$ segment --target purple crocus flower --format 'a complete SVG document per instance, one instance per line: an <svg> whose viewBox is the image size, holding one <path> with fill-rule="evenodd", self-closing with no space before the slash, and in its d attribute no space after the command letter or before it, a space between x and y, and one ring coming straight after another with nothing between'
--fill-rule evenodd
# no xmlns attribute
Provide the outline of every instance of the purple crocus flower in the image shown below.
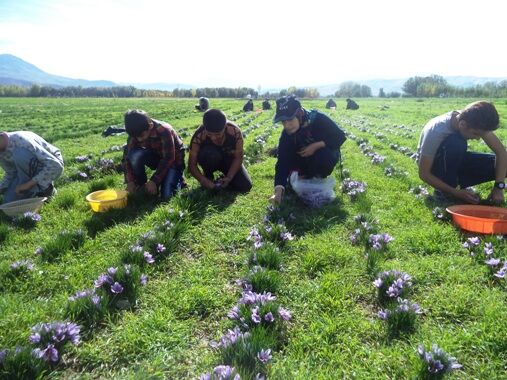
<svg viewBox="0 0 507 380"><path fill-rule="evenodd" d="M256 307L252 309L252 313L251 318L254 323L257 324L261 323L261 318L259 314L258 313L258 307Z"/></svg>
<svg viewBox="0 0 507 380"><path fill-rule="evenodd" d="M262 240L256 240L254 243L254 248L257 249L261 248L263 245L263 244Z"/></svg>
<svg viewBox="0 0 507 380"><path fill-rule="evenodd" d="M287 311L289 310L282 308L284 307L279 307L278 312L279 316L285 321L289 321L291 318L292 317L290 311Z"/></svg>
<svg viewBox="0 0 507 380"><path fill-rule="evenodd" d="M264 320L270 323L272 323L274 321L274 317L272 313L270 312L269 312L264 316Z"/></svg>
<svg viewBox="0 0 507 380"><path fill-rule="evenodd" d="M143 285L143 286L147 284L148 278L148 276L144 274L142 274L140 280L141 285Z"/></svg>
<svg viewBox="0 0 507 380"><path fill-rule="evenodd" d="M495 259L497 258L490 257L489 259L485 261L485 264L491 267L496 267L502 261L499 259Z"/></svg>
<svg viewBox="0 0 507 380"><path fill-rule="evenodd" d="M95 280L94 285L97 288L101 288L104 284L105 283L109 283L111 282L111 278L107 275L106 274L102 274Z"/></svg>
<svg viewBox="0 0 507 380"><path fill-rule="evenodd" d="M116 282L111 286L111 292L117 294L118 294L122 293L124 289L122 285L120 283Z"/></svg>
<svg viewBox="0 0 507 380"><path fill-rule="evenodd" d="M272 349L265 349L267 350L261 349L261 351L257 353L257 356L258 360L264 364L266 364L270 360L272 359L271 350Z"/></svg>
<svg viewBox="0 0 507 380"><path fill-rule="evenodd" d="M158 253L162 253L166 251L166 247L162 244L158 243L156 246L156 252Z"/></svg>
<svg viewBox="0 0 507 380"><path fill-rule="evenodd" d="M38 344L40 342L41 338L41 337L39 333L35 333L31 335L30 335L29 339L30 343L34 344Z"/></svg>
<svg viewBox="0 0 507 380"><path fill-rule="evenodd" d="M485 243L484 250L485 255L489 257L490 256L493 254L493 247L492 243Z"/></svg>
<svg viewBox="0 0 507 380"><path fill-rule="evenodd" d="M117 268L115 267L109 267L107 271L109 275L114 276L116 273L117 272Z"/></svg>
<svg viewBox="0 0 507 380"><path fill-rule="evenodd" d="M234 306L229 312L227 315L230 319L235 320L239 319L240 315L239 314L239 308L238 306Z"/></svg>
<svg viewBox="0 0 507 380"><path fill-rule="evenodd" d="M144 255L144 258L146 262L150 264L155 262L155 260L151 254L149 252L145 251L143 255Z"/></svg>
<svg viewBox="0 0 507 380"><path fill-rule="evenodd" d="M377 314L378 317L382 320L387 320L390 314L389 310L380 310Z"/></svg>

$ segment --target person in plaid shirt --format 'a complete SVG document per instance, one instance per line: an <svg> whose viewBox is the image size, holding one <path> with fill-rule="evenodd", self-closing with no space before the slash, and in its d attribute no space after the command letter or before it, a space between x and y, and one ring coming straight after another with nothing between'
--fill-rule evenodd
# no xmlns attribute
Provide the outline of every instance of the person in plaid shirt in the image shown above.
<svg viewBox="0 0 507 380"><path fill-rule="evenodd" d="M189 157L189 171L199 182L204 188L218 190L226 188L241 192L248 192L252 186L252 182L243 164L243 138L240 128L235 124L227 120L226 116L221 110L215 109L210 109L205 112L203 116L203 123L194 133L191 139ZM216 171L221 172L219 178L215 180L214 173Z"/></svg>
<svg viewBox="0 0 507 380"><path fill-rule="evenodd" d="M160 192L162 200L168 200L184 183L183 175L184 165L184 148L182 140L168 123L150 118L143 110L128 110L124 116L125 127L128 137L127 145L124 153L125 173L128 193L132 193L142 189L149 194L156 195ZM148 181L146 172L146 166L154 170L154 172Z"/></svg>

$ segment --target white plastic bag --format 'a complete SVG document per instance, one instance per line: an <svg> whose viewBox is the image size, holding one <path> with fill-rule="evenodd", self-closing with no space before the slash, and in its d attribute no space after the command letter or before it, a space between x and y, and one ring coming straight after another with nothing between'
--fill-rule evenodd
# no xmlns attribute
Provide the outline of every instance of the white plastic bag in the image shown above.
<svg viewBox="0 0 507 380"><path fill-rule="evenodd" d="M320 178L300 179L297 172L293 172L290 177L290 183L293 189L300 198L309 206L318 208L334 200L336 196L334 190L335 183L336 181L334 177L330 176L324 179Z"/></svg>

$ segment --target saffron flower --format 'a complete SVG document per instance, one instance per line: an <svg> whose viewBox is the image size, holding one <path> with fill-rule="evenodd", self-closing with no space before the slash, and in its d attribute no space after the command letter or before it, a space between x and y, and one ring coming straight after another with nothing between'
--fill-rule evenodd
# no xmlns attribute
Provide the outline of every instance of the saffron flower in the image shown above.
<svg viewBox="0 0 507 380"><path fill-rule="evenodd" d="M267 350L261 349L261 351L257 353L257 359L264 364L266 364L270 360L272 359L271 350L272 349L265 349Z"/></svg>
<svg viewBox="0 0 507 380"><path fill-rule="evenodd" d="M123 292L124 288L123 287L120 283L116 282L111 286L111 292L115 294L119 294Z"/></svg>
<svg viewBox="0 0 507 380"><path fill-rule="evenodd" d="M147 284L148 278L148 276L144 274L142 274L140 280L141 285L143 285L143 286Z"/></svg>
<svg viewBox="0 0 507 380"><path fill-rule="evenodd" d="M445 352L441 349L434 343L430 351L426 351L424 347L420 345L417 350L418 354L425 364L425 368L427 372L431 375L442 375L449 372L462 367L462 365L458 363L456 359Z"/></svg>
<svg viewBox="0 0 507 380"><path fill-rule="evenodd" d="M145 251L143 255L146 262L150 264L155 262L155 260L151 254L149 252Z"/></svg>

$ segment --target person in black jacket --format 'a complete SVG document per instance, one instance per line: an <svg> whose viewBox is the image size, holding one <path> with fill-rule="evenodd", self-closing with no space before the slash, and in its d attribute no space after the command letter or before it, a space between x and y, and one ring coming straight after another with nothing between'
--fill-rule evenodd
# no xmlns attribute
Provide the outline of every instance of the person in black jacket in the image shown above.
<svg viewBox="0 0 507 380"><path fill-rule="evenodd" d="M307 111L302 107L300 102L293 96L286 96L277 100L274 122L282 122L283 130L279 140L277 160L275 170L274 193L270 199L273 203L280 203L282 199L288 179L290 173L295 170L305 178L317 177L324 178L330 175L340 158L340 148L346 139L345 135L338 125L326 115L316 110Z"/></svg>
<svg viewBox="0 0 507 380"><path fill-rule="evenodd" d="M269 101L270 100L266 98L263 102L262 105L262 109L265 110L269 110L271 109L271 105Z"/></svg>
<svg viewBox="0 0 507 380"><path fill-rule="evenodd" d="M243 111L246 112L253 111L254 107L253 101L252 99L248 99L248 100L243 107Z"/></svg>
<svg viewBox="0 0 507 380"><path fill-rule="evenodd" d="M326 106L326 109L336 108L336 104L334 100L330 98L327 102L325 108Z"/></svg>

